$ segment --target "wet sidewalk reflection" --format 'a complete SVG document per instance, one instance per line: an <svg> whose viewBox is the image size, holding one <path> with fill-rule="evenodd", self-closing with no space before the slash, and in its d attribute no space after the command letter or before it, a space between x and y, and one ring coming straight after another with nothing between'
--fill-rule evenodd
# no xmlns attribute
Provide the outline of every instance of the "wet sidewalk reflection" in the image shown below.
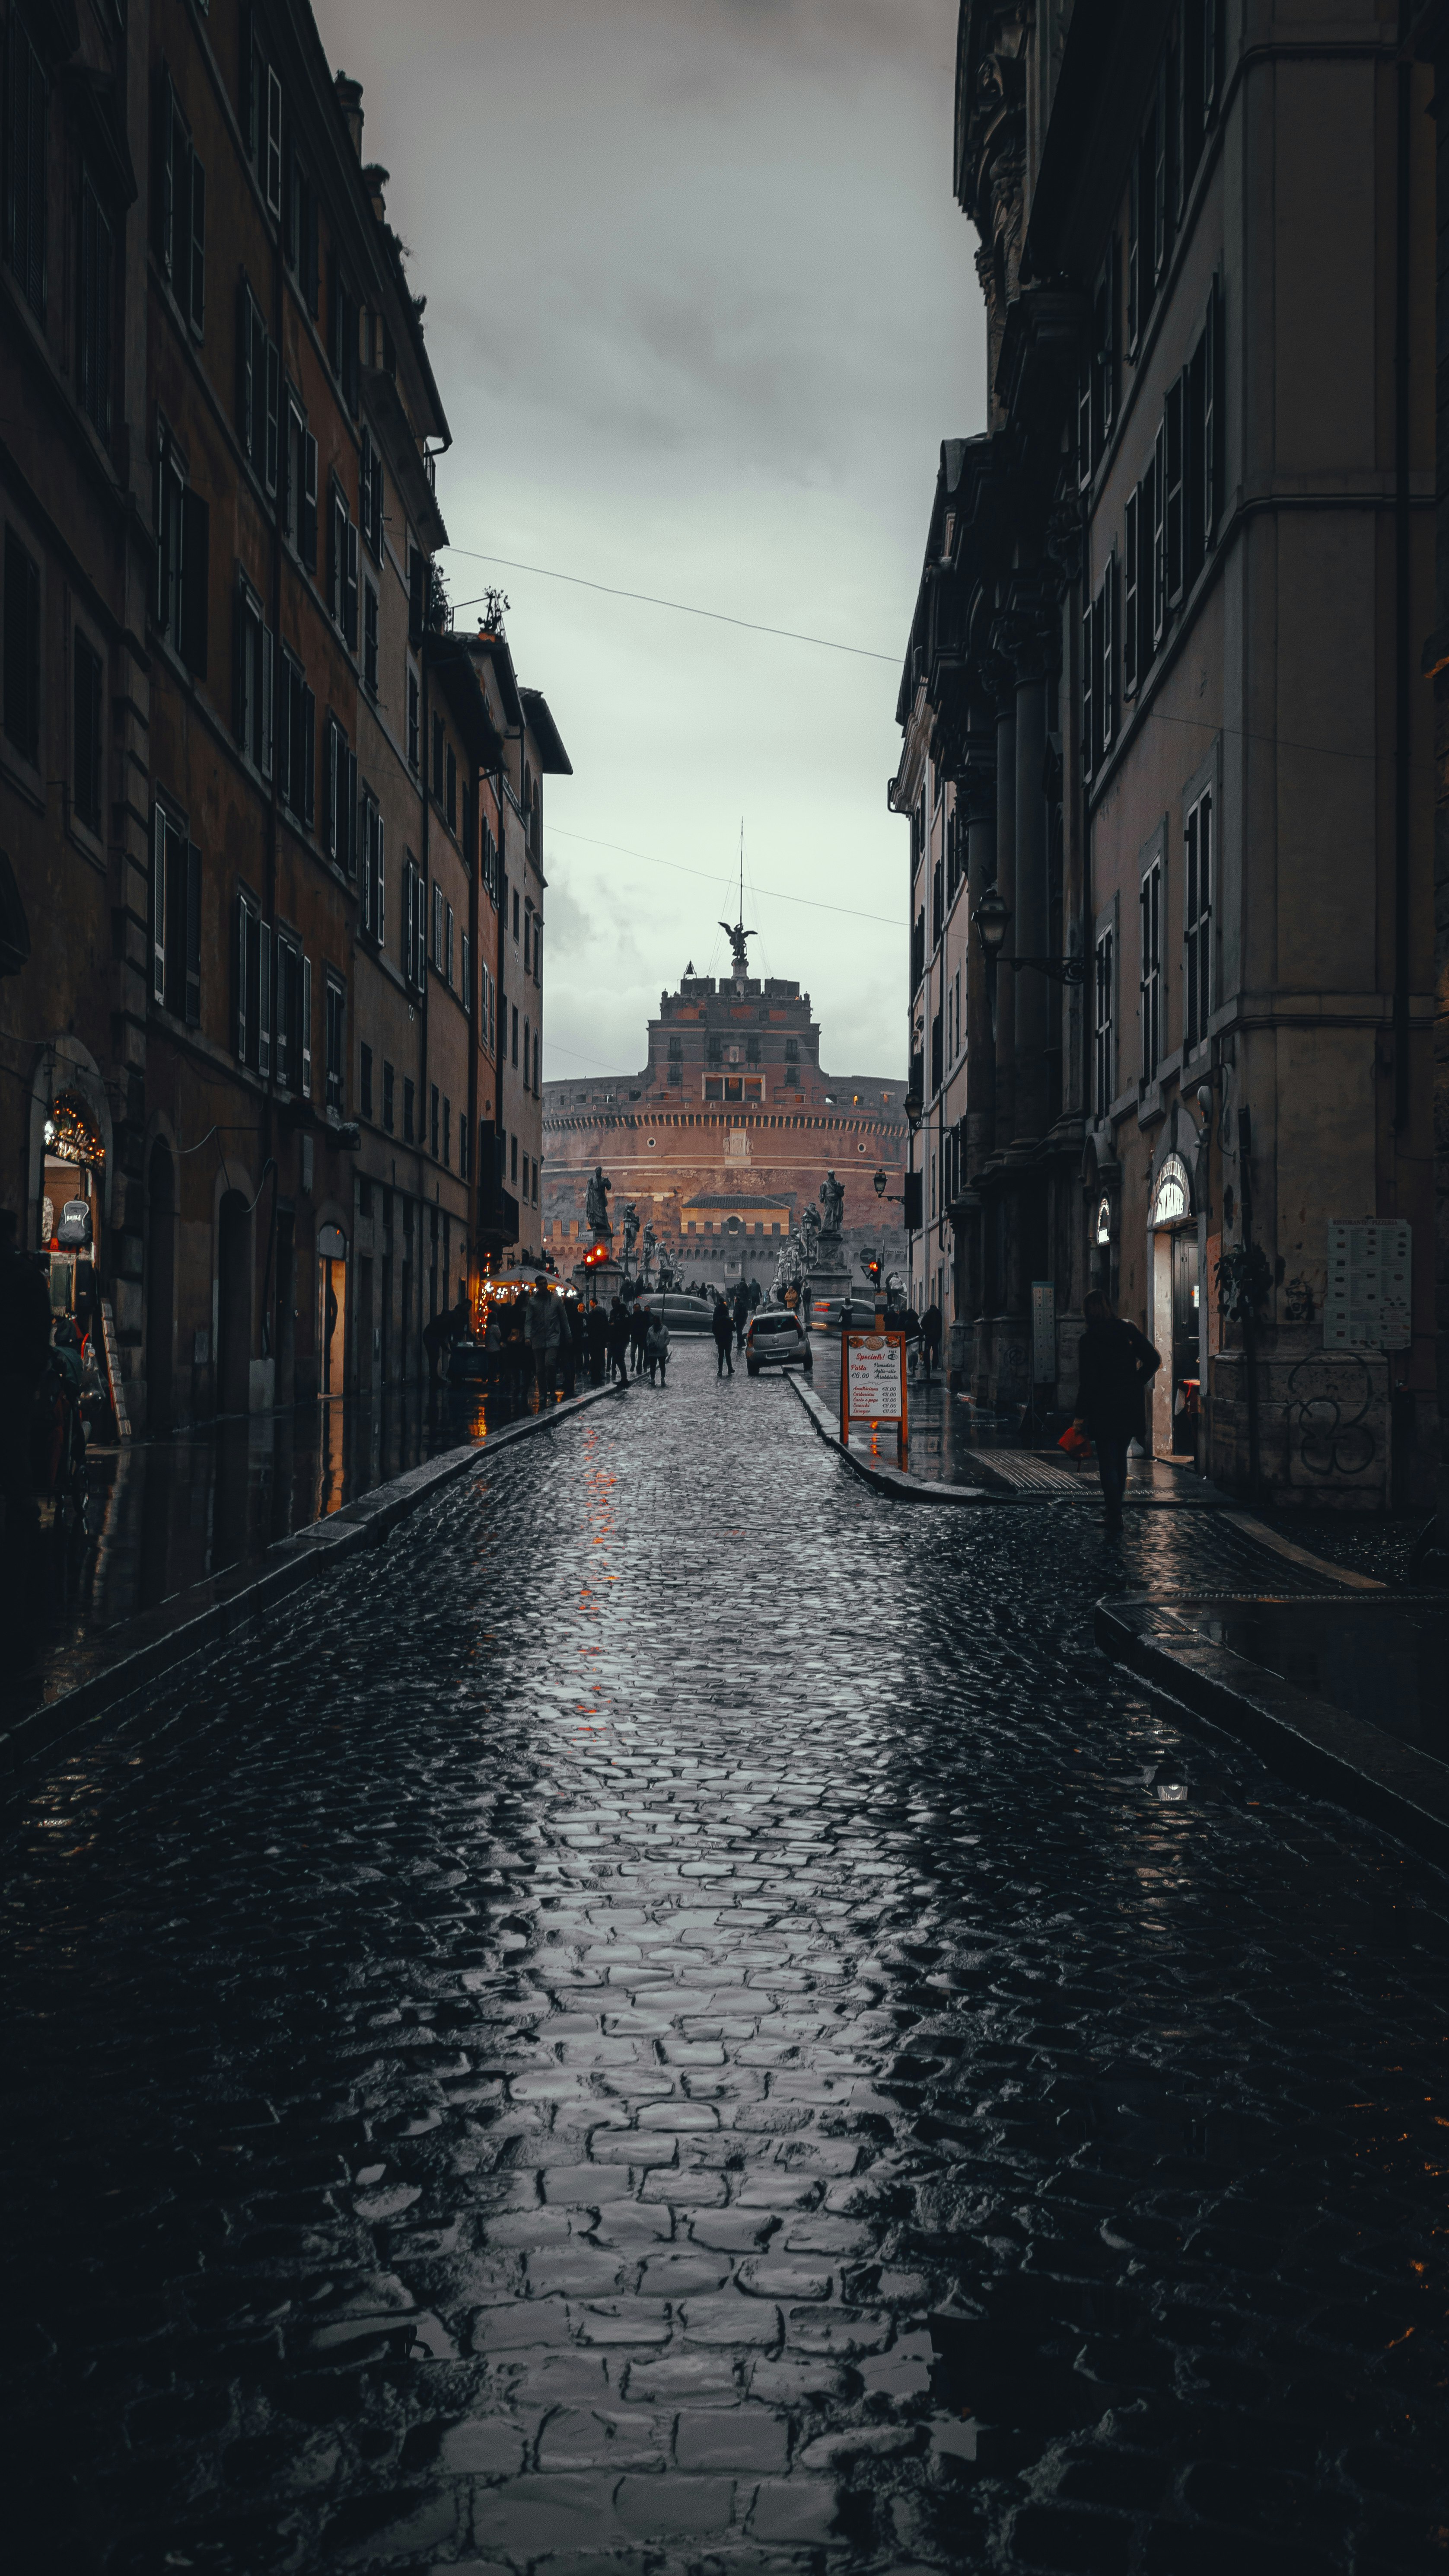
<svg viewBox="0 0 1449 2576"><path fill-rule="evenodd" d="M55 1655L226 1570L261 1556L272 1544L331 1514L356 1497L449 1449L478 1442L537 1403L419 1383L360 1399L332 1398L292 1410L239 1418L87 1453L91 1487L83 1526L45 1527L33 1511L0 1543L0 1614L8 1641L6 1687L35 1685Z"/></svg>

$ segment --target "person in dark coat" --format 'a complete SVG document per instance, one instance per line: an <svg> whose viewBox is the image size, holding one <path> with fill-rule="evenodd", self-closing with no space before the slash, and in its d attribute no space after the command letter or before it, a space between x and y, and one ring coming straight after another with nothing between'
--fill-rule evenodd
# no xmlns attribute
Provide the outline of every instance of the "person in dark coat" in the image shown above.
<svg viewBox="0 0 1449 2576"><path fill-rule="evenodd" d="M921 1319L921 1341L925 1377L928 1383L939 1361L942 1338L942 1318L940 1308L933 1300L927 1307Z"/></svg>
<svg viewBox="0 0 1449 2576"><path fill-rule="evenodd" d="M743 1352L750 1311L749 1292L743 1277L736 1287L733 1300L733 1311L735 1330L735 1352Z"/></svg>
<svg viewBox="0 0 1449 2576"><path fill-rule="evenodd" d="M579 1326L579 1309L566 1298L560 1298L559 1305L560 1337L558 1356L558 1367L563 1399L567 1400L573 1397L578 1361Z"/></svg>
<svg viewBox="0 0 1449 2576"><path fill-rule="evenodd" d="M716 1294L712 1320L712 1327L717 1349L717 1377L727 1373L733 1376L733 1366L730 1354L733 1337L733 1325L730 1311L722 1296Z"/></svg>
<svg viewBox="0 0 1449 2576"><path fill-rule="evenodd" d="M629 1311L618 1297L613 1300L608 1317L608 1340L610 1376L627 1385L630 1330Z"/></svg>
<svg viewBox="0 0 1449 2576"><path fill-rule="evenodd" d="M1146 1446L1145 1391L1161 1365L1161 1355L1141 1331L1116 1316L1106 1295L1094 1290L1084 1301L1085 1330L1078 1347L1079 1378L1077 1428L1086 1430L1096 1445L1107 1529L1120 1531L1128 1446L1135 1437Z"/></svg>
<svg viewBox="0 0 1449 2576"><path fill-rule="evenodd" d="M634 1374L641 1374L645 1366L645 1351L650 1319L649 1308L643 1299L635 1299L630 1311L630 1344Z"/></svg>
<svg viewBox="0 0 1449 2576"><path fill-rule="evenodd" d="M590 1384L596 1387L604 1383L608 1351L608 1318L594 1295L590 1300L583 1319L586 1333Z"/></svg>

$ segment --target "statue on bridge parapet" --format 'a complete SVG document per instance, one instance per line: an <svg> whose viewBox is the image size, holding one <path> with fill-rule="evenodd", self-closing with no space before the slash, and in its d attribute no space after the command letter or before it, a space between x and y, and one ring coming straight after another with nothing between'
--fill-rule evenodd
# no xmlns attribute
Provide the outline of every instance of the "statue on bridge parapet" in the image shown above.
<svg viewBox="0 0 1449 2576"><path fill-rule="evenodd" d="M596 1165L592 1176L587 1185L586 1204L586 1218L597 1240L612 1241L612 1230L608 1209L608 1195L612 1186L611 1181L603 1175L601 1165Z"/></svg>

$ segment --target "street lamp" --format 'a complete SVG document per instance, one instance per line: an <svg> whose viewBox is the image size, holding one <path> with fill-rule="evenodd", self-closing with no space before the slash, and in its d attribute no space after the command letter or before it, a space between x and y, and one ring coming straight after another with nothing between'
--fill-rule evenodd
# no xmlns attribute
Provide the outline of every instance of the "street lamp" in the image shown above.
<svg viewBox="0 0 1449 2576"><path fill-rule="evenodd" d="M992 989L997 965L1004 962L1016 973L1025 968L1042 972L1065 986L1081 985L1085 978L1084 962L1080 956L1004 956L1002 952L1007 929L1012 916L998 888L993 885L985 890L974 907L974 918L979 942L986 960Z"/></svg>

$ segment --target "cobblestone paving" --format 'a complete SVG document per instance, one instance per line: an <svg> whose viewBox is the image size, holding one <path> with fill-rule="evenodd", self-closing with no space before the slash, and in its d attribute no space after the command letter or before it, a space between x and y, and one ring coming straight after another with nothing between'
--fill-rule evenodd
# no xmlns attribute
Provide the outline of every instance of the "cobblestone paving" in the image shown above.
<svg viewBox="0 0 1449 2576"><path fill-rule="evenodd" d="M1202 1514L1144 1513L1112 1553L1083 1513L906 1509L876 1499L828 1453L785 1386L716 1381L705 1354L684 1350L669 1377L499 1459L209 1679L179 1727L78 1755L33 1797L7 1849L6 2532L15 2568L128 2576L441 2567L622 2576L916 2576L921 2569L1123 2571L1123 2576L1404 2576L1446 2566L1445 2186L1449 1891L1389 1842L1165 1723L1092 1650L1089 1605L1104 1586L1265 1580L1252 1547Z"/></svg>

